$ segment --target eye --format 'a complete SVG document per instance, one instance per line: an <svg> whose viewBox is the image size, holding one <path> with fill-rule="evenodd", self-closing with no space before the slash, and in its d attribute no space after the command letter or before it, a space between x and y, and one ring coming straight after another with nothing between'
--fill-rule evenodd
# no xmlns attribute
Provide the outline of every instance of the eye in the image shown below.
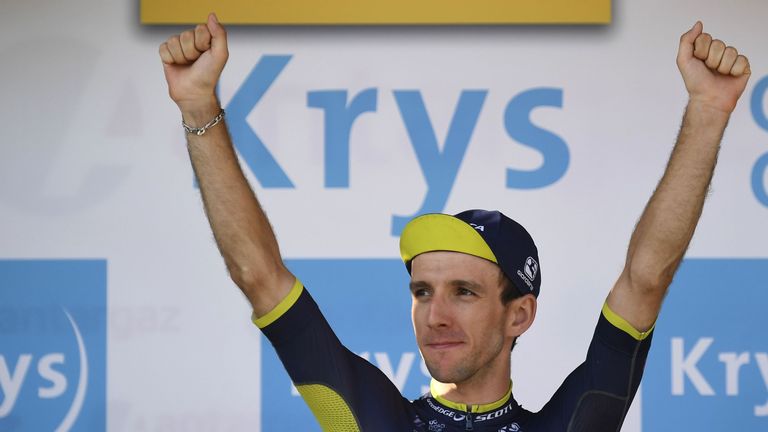
<svg viewBox="0 0 768 432"><path fill-rule="evenodd" d="M418 287L420 288L415 288L411 290L412 296L415 298L420 298L429 296L431 292L428 288L422 287Z"/></svg>
<svg viewBox="0 0 768 432"><path fill-rule="evenodd" d="M459 287L457 290L457 294L461 296L475 296L476 294L471 290L467 288L463 287Z"/></svg>

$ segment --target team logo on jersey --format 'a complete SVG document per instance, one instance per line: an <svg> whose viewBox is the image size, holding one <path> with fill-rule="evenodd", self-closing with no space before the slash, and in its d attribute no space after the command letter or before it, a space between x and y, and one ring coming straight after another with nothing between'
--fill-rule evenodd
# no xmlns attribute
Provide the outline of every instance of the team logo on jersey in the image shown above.
<svg viewBox="0 0 768 432"><path fill-rule="evenodd" d="M431 432L441 432L445 429L446 425L442 423L440 423L436 420L430 420L428 430Z"/></svg>
<svg viewBox="0 0 768 432"><path fill-rule="evenodd" d="M531 281L535 280L537 275L539 266L536 260L532 257L528 257L525 264L524 269L525 274L529 279Z"/></svg>

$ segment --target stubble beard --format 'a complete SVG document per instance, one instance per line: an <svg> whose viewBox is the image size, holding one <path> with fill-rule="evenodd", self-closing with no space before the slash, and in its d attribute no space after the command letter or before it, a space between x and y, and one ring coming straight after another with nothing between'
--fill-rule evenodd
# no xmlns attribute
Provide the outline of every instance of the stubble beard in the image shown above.
<svg viewBox="0 0 768 432"><path fill-rule="evenodd" d="M467 382L473 378L494 360L495 360L504 347L504 338L497 334L493 341L485 344L485 351L478 346L472 351L466 354L457 361L455 365L448 365L440 368L435 361L425 358L425 363L430 374L437 381L443 383L451 383L458 384Z"/></svg>

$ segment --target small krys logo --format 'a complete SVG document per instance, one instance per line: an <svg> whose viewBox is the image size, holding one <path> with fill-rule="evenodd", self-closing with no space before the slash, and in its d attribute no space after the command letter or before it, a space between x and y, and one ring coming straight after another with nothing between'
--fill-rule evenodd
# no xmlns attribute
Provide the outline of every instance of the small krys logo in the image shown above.
<svg viewBox="0 0 768 432"><path fill-rule="evenodd" d="M106 261L4 261L0 260L0 305L8 305L0 309L0 388L0 430L32 431L45 430L65 431L82 429L85 425L100 430L105 429L106 363Z"/></svg>
<svg viewBox="0 0 768 432"><path fill-rule="evenodd" d="M536 278L538 271L539 265L533 257L528 257L525 263L524 270L526 276L532 281Z"/></svg>

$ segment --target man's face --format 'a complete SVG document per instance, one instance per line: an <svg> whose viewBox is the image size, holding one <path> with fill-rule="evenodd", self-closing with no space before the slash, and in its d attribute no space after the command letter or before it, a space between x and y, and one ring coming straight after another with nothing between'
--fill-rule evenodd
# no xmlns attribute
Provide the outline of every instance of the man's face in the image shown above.
<svg viewBox="0 0 768 432"><path fill-rule="evenodd" d="M440 251L421 254L413 260L411 272L412 316L417 342L432 377L442 383L460 383L472 379L495 377L497 373L509 374L509 359L512 340L515 335L507 335L508 307L501 303L501 273L498 266L484 259L461 253Z"/></svg>

